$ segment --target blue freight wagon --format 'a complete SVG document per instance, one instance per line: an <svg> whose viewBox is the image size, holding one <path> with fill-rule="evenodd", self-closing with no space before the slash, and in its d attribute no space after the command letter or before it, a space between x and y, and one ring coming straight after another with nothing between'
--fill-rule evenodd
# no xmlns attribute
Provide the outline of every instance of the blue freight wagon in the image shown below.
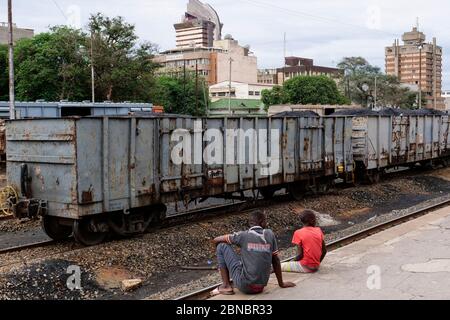
<svg viewBox="0 0 450 320"><path fill-rule="evenodd" d="M58 118L70 116L103 116L126 115L132 112L152 112L153 105L150 103L120 103L104 102L100 103L82 102L53 102L38 101L34 102L17 102L15 106L16 110L16 116L18 119L29 118ZM0 102L0 118L9 119L9 102Z"/></svg>

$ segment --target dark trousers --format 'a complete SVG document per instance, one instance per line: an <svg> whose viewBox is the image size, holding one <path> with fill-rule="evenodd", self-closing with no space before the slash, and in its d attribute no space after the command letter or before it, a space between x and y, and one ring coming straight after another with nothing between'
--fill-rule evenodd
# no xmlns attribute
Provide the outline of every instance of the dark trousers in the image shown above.
<svg viewBox="0 0 450 320"><path fill-rule="evenodd" d="M218 263L219 268L224 269L228 269L229 274L232 280L233 280L234 286L241 290L242 282L242 268L243 268L241 259L237 253L234 250L231 245L226 244L222 243L217 246L216 252Z"/></svg>

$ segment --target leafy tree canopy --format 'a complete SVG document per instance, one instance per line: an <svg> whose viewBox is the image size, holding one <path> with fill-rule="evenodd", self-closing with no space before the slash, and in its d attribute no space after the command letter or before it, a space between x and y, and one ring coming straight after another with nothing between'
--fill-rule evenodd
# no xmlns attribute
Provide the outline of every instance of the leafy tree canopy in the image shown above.
<svg viewBox="0 0 450 320"><path fill-rule="evenodd" d="M155 72L157 65L151 61L157 50L157 46L149 42L138 43L138 39L133 25L129 24L121 17L109 18L99 13L91 16L87 32L64 26L53 27L47 32L38 34L32 38L19 40L15 47L15 53L16 95L18 100L31 101L42 99L49 101L67 100L72 101L91 100L91 61L94 65L96 102L107 100L119 102L123 101L148 102L152 101L152 90L155 83ZM0 99L8 100L7 46L0 46Z"/></svg>
<svg viewBox="0 0 450 320"><path fill-rule="evenodd" d="M380 68L371 65L367 60L362 57L345 57L337 66L343 71L338 79L340 88L351 101L364 107L369 107L374 106L376 97L378 107L385 107L406 108L408 109L417 108L417 93L413 92L406 87L402 86L398 78L391 75L386 75L381 72Z"/></svg>
<svg viewBox="0 0 450 320"><path fill-rule="evenodd" d="M286 81L282 87L276 86L271 90L264 90L262 93L262 100L266 107L277 104L319 104L340 105L350 103L339 91L335 81L329 77L323 76L298 76Z"/></svg>
<svg viewBox="0 0 450 320"><path fill-rule="evenodd" d="M5 101L9 99L8 68L8 47L5 45L0 45L0 101Z"/></svg>
<svg viewBox="0 0 450 320"><path fill-rule="evenodd" d="M186 77L174 77L162 76L157 79L153 94L155 104L164 106L165 112L169 113L202 116L206 115L207 105L209 103L208 90L205 83L188 74Z"/></svg>

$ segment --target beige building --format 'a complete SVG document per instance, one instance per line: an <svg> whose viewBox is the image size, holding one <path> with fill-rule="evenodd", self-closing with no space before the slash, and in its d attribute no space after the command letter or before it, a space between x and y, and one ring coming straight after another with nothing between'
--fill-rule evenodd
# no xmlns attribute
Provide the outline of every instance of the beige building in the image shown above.
<svg viewBox="0 0 450 320"><path fill-rule="evenodd" d="M211 85L230 80L245 83L257 83L257 59L248 47L242 46L229 35L222 39L222 30L223 26L217 13L212 7L197 0L189 0L187 10L180 23L174 25L176 32L176 49L164 51L152 60L162 66L157 73L173 76L181 76L185 74L198 75L202 77Z"/></svg>
<svg viewBox="0 0 450 320"><path fill-rule="evenodd" d="M181 76L185 73L197 74L205 78L209 85L213 85L230 79L230 62L231 64L231 81L247 83L257 83L257 57L246 47L240 46L238 42L230 37L226 39L214 41L213 47L197 47L179 48L166 51L155 57L153 61L161 65L161 67L158 71L159 74L165 74L173 76Z"/></svg>
<svg viewBox="0 0 450 320"><path fill-rule="evenodd" d="M341 71L339 69L321 66L314 65L314 60L305 58L297 57L285 57L285 66L281 68L273 69L263 69L258 71L258 83L262 84L266 84L281 85L286 81L294 77L301 76L318 76L322 75L327 76L333 78L337 76Z"/></svg>
<svg viewBox="0 0 450 320"><path fill-rule="evenodd" d="M217 13L212 7L197 0L189 0L187 6L187 10L180 23L175 24L174 26L176 33L176 48L201 47L212 47L214 41L221 39L221 34L223 26Z"/></svg>
<svg viewBox="0 0 450 320"><path fill-rule="evenodd" d="M15 42L20 39L25 38L32 38L34 35L34 30L32 29L28 29L18 28L15 23L14 25L13 23L13 34L14 42ZM0 44L8 44L9 42L8 29L8 23L2 22L0 22Z"/></svg>
<svg viewBox="0 0 450 320"><path fill-rule="evenodd" d="M426 43L426 35L414 27L412 31L404 33L402 40L404 45L400 45L399 40L395 40L393 46L385 48L386 62L386 74L397 76L401 82L406 84L417 85L419 93L421 91L425 95L426 103L424 107L442 110L445 109L444 99L441 95L442 87L442 48L436 45L436 38L433 38L432 43Z"/></svg>
<svg viewBox="0 0 450 320"><path fill-rule="evenodd" d="M274 85L278 84L278 74L277 69L258 69L257 81L259 84Z"/></svg>

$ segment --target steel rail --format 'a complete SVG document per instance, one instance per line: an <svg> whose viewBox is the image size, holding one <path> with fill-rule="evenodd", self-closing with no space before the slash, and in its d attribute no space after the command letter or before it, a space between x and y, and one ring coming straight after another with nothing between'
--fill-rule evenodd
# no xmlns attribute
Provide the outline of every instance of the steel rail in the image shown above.
<svg viewBox="0 0 450 320"><path fill-rule="evenodd" d="M41 247L46 247L56 243L56 241L52 240L44 240L46 241L42 241L28 244L11 247L2 249L0 249L0 254L4 254L16 252L21 251L28 249L31 249Z"/></svg>

